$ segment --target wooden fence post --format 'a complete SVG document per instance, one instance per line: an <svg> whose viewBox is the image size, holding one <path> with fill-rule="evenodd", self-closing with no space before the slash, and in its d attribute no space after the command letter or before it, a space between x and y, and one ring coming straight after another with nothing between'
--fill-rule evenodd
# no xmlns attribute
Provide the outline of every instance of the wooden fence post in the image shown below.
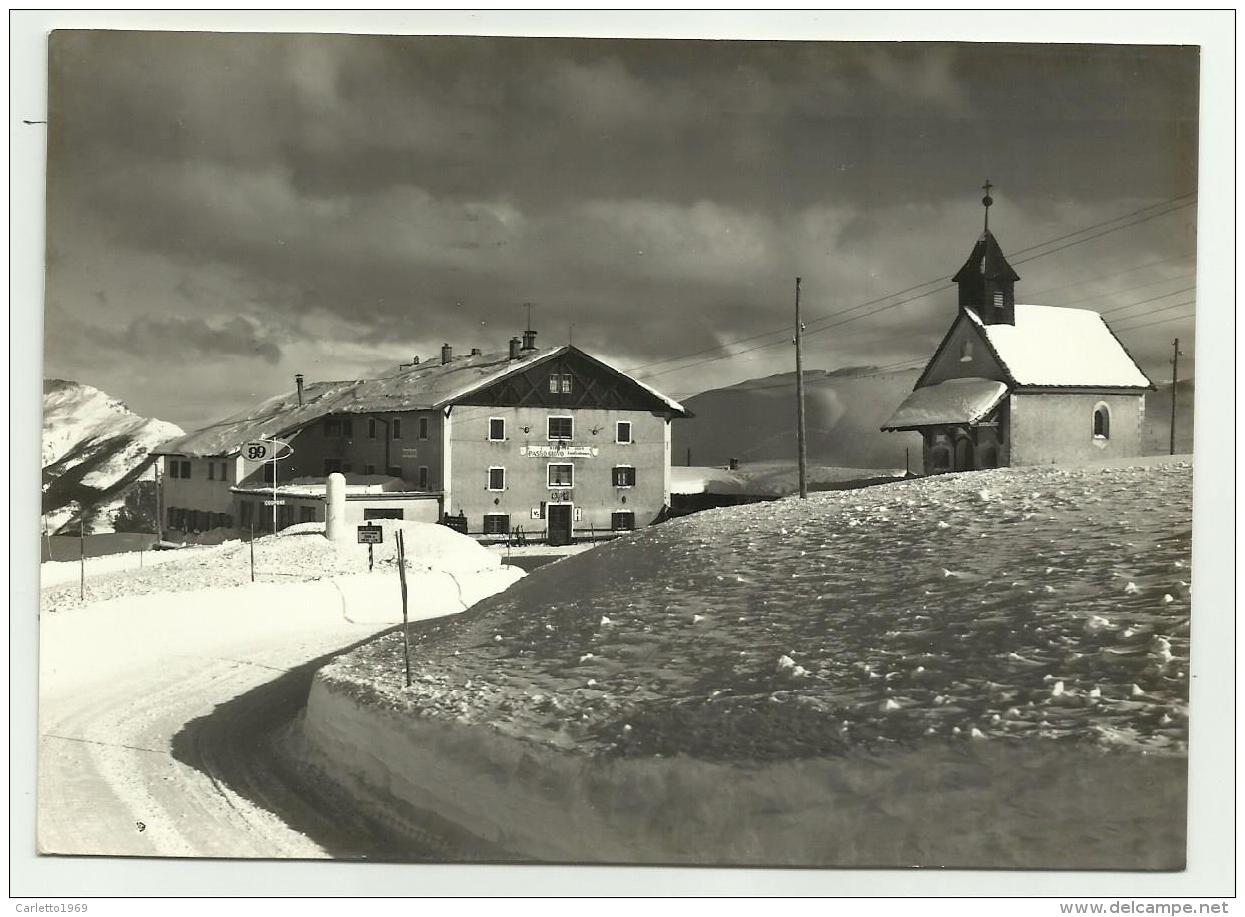
<svg viewBox="0 0 1245 917"><path fill-rule="evenodd" d="M409 634L408 629L409 620L408 613L408 593L405 572L405 562L404 541L402 529L398 529L396 533L403 620L403 639L405 682L406 687L410 687L412 682L410 664Z"/></svg>

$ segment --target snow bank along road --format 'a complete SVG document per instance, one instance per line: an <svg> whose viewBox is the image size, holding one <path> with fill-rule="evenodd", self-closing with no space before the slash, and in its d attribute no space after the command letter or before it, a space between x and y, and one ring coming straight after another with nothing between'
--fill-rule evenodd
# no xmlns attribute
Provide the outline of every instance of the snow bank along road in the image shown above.
<svg viewBox="0 0 1245 917"><path fill-rule="evenodd" d="M39 849L42 853L181 856L281 857L368 856L382 840L341 812L330 812L267 752L282 725L302 708L312 672L329 655L400 622L397 576L378 565L377 573L289 583L262 583L120 597L49 614L45 606L40 629ZM475 572L426 570L410 574L413 619L453 613L511 584L523 574L486 557ZM310 534L304 543L320 552L325 540ZM166 563L161 574L176 577L182 564Z"/></svg>

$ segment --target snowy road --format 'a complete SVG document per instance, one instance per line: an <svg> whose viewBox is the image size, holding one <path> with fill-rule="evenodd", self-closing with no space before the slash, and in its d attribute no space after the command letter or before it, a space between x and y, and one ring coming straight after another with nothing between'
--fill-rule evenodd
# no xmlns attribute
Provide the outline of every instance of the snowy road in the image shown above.
<svg viewBox="0 0 1245 917"><path fill-rule="evenodd" d="M297 857L366 856L381 849L379 837L341 811L332 811L323 794L305 785L272 749L282 729L302 708L312 673L324 656L372 636L400 619L396 585L390 578L358 576L306 583L266 584L124 598L42 616L39 785L39 850L44 853L161 856ZM520 574L504 569L479 573L460 583L441 573L413 577L414 618L458 612L478 598L509 585Z"/></svg>

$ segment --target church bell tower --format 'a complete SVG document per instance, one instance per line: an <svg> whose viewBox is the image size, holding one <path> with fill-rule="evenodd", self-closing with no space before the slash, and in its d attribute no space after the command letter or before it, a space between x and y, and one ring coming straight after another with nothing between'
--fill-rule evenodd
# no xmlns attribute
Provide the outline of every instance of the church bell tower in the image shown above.
<svg viewBox="0 0 1245 917"><path fill-rule="evenodd" d="M987 180L983 187L986 193L982 200L985 209L984 228L968 259L952 279L958 286L959 308L972 308L985 324L1015 324L1014 283L1020 279L1005 258L997 241L989 229L988 216L993 200L989 193L993 185Z"/></svg>

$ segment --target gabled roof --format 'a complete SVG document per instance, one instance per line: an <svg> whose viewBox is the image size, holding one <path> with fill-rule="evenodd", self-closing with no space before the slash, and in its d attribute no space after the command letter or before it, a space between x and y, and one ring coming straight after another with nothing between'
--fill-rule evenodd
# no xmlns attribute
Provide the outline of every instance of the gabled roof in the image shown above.
<svg viewBox="0 0 1245 917"><path fill-rule="evenodd" d="M974 424L989 415L1007 395L1009 388L1006 383L980 378L969 377L946 380L940 383L915 389L904 401L882 427L882 431L912 430L927 426L938 426L948 424Z"/></svg>
<svg viewBox="0 0 1245 917"><path fill-rule="evenodd" d="M986 324L972 308L964 308L961 313L978 329L1014 385L1021 387L1064 387L1113 389L1124 388L1146 389L1154 386L1098 312L1071 308L1016 304L1014 324Z"/></svg>
<svg viewBox="0 0 1245 917"><path fill-rule="evenodd" d="M571 351L626 378L661 401L673 414L687 414L684 407L624 373L570 345L549 349L524 351L514 360L506 352L458 357L447 363L427 361L383 378L312 383L303 387L303 404L299 404L297 391L287 392L202 429L164 443L154 451L158 454L207 456L228 454L249 440L286 434L326 415L430 410L446 407L499 380Z"/></svg>
<svg viewBox="0 0 1245 917"><path fill-rule="evenodd" d="M989 230L985 230L976 242L968 259L952 279L956 284L976 277L983 277L990 280L1017 281L1019 277L1007 261L996 239Z"/></svg>

